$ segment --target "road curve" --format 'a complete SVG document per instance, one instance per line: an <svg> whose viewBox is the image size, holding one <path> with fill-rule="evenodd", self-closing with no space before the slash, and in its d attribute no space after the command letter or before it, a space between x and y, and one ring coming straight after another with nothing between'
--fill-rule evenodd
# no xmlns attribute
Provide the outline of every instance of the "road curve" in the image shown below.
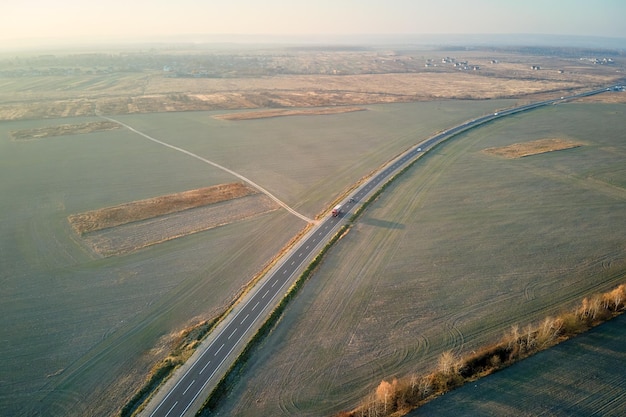
<svg viewBox="0 0 626 417"><path fill-rule="evenodd" d="M354 191L352 195L342 203L343 213L337 217L330 216L320 221L301 239L290 253L286 255L246 297L240 304L235 307L190 359L159 391L140 414L143 417L189 417L195 415L208 395L246 345L248 340L260 326L285 294L288 288L321 249L347 220L348 215L354 212L356 208L400 170L416 160L425 152L442 142L464 131L506 116L567 100L601 93L609 90L604 88L580 94L531 104L494 113L471 120L442 132L414 146L387 164L376 174Z"/></svg>

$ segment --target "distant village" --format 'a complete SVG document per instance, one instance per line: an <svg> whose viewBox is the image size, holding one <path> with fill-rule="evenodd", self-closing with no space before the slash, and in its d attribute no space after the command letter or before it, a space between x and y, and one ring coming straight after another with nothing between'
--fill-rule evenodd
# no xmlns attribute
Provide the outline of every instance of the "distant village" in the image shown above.
<svg viewBox="0 0 626 417"><path fill-rule="evenodd" d="M277 49L268 54L261 54L253 52L225 53L205 52L171 54L151 51L133 53L123 52L115 54L93 53L62 55L49 54L36 56L7 58L0 61L0 77L25 77L56 76L69 77L150 71L168 78L221 78L267 76L286 74L298 75L313 74L341 75L422 72L426 69L455 69L461 71L481 71L481 66L464 59L459 59L448 56L441 58L424 58L421 52L389 52L375 51L325 50L321 49L310 54L301 54L297 49L282 51ZM579 57L580 61L600 65L611 65L615 63L612 57ZM499 65L498 59L490 59L486 65ZM529 69L537 71L542 69L540 65L532 64ZM359 58L351 59L354 55Z"/></svg>

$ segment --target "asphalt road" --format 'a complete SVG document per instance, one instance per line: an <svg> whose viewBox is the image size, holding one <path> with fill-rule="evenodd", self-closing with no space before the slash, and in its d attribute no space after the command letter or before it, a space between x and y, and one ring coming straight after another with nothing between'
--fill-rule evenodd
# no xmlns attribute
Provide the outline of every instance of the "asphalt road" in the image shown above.
<svg viewBox="0 0 626 417"><path fill-rule="evenodd" d="M328 241L339 227L360 203L387 181L390 177L424 152L441 142L461 132L502 117L570 99L602 93L609 90L604 88L580 94L531 104L491 114L474 119L442 132L410 149L385 166L381 171L360 187L342 204L342 215L335 217L329 216L315 226L279 266L259 284L240 308L234 310L225 320L208 347L184 368L184 373L172 385L167 393L160 393L144 411L141 416L160 417L169 417L194 416L208 394L208 383L214 384L222 377L235 358L231 353L242 348L252 335L251 329L259 326L286 292L288 285L302 270Z"/></svg>

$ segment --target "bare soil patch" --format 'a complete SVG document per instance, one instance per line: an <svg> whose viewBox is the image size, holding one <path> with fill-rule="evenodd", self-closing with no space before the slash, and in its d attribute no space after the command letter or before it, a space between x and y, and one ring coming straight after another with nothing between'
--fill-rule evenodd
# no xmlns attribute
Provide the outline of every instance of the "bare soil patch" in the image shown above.
<svg viewBox="0 0 626 417"><path fill-rule="evenodd" d="M182 211L258 193L255 189L241 183L229 183L176 193L99 209L69 216L68 220L73 228L79 235L100 230Z"/></svg>
<svg viewBox="0 0 626 417"><path fill-rule="evenodd" d="M94 252L106 257L127 254L143 248L238 221L272 211L279 207L275 202L265 195L260 193L250 195L218 202L170 214L133 222L93 232L82 237Z"/></svg>
<svg viewBox="0 0 626 417"><path fill-rule="evenodd" d="M98 121L96 122L92 122L77 124L67 124L38 128L19 130L10 132L12 139L18 141L40 139L50 137L70 135L90 133L98 131L103 131L117 129L121 127L118 124L110 121Z"/></svg>
<svg viewBox="0 0 626 417"><path fill-rule="evenodd" d="M484 149L483 152L492 155L503 157L508 159L512 159L561 150L564 150L581 146L583 144L563 139L555 138L548 139L544 139L522 143L517 143L503 147L491 148Z"/></svg>
<svg viewBox="0 0 626 417"><path fill-rule="evenodd" d="M213 118L225 120L242 120L266 118L289 116L316 115L324 115L346 113L366 110L366 108L360 107L326 107L326 108L292 110L283 109L279 109L259 111L239 113L232 113L217 115Z"/></svg>

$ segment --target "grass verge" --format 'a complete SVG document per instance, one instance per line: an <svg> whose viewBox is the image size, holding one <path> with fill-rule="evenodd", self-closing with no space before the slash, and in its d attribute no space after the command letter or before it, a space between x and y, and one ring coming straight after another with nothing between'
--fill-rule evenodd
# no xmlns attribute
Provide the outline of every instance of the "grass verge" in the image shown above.
<svg viewBox="0 0 626 417"><path fill-rule="evenodd" d="M138 414L143 408L144 403L166 379L171 375L172 371L185 362L195 350L200 341L214 328L218 321L217 318L209 321L205 321L191 328L185 330L181 336L181 340L177 348L166 357L154 366L146 382L131 398L122 408L117 416L121 417L130 417Z"/></svg>
<svg viewBox="0 0 626 417"><path fill-rule="evenodd" d="M247 361L256 347L260 345L273 329L291 300L296 296L305 283L312 275L323 259L328 250L348 231L350 225L343 225L311 262L289 289L286 294L261 327L252 338L208 397L197 416L207 416L211 414L211 411L228 392L233 385L236 384L240 376L243 372Z"/></svg>

